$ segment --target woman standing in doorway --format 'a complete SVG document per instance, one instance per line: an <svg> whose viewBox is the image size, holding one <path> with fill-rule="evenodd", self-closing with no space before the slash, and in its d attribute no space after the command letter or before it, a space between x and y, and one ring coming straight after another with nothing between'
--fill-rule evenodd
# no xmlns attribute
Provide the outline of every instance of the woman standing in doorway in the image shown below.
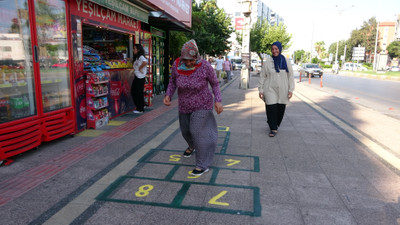
<svg viewBox="0 0 400 225"><path fill-rule="evenodd" d="M134 60L133 66L135 77L132 84L131 90L131 94L136 108L133 112L139 114L143 113L144 111L144 89L145 77L147 73L147 60L144 55L145 53L143 48L141 44L136 44L133 48L133 62Z"/></svg>
<svg viewBox="0 0 400 225"><path fill-rule="evenodd" d="M294 89L294 85L293 70L290 62L281 54L282 49L282 45L279 41L272 43L272 58L267 58L261 71L258 89L259 89L259 97L265 102L266 106L267 121L270 129L269 137L274 137L277 133L285 112L286 106L292 96Z"/></svg>
<svg viewBox="0 0 400 225"><path fill-rule="evenodd" d="M208 171L213 159L218 137L217 124L212 110L213 106L218 115L223 111L223 107L221 103L221 95L217 78L211 65L205 60L200 57L198 49L195 40L190 40L183 45L181 52L181 57L175 60L172 68L171 77L166 94L163 101L165 105L169 106L172 97L176 89L178 89L179 119L180 127L182 135L188 145L183 155L185 157L190 157L192 153L196 151L196 165L191 174L194 176L199 176ZM210 83L212 91L208 88Z"/></svg>

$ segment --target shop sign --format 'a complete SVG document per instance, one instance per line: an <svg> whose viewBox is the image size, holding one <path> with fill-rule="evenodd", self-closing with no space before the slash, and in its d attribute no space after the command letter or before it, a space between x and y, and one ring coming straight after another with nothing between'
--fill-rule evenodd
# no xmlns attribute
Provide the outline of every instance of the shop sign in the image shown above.
<svg viewBox="0 0 400 225"><path fill-rule="evenodd" d="M192 23L191 19L192 17L192 0L147 0L151 3L159 8L163 10L176 19L189 27L191 27Z"/></svg>
<svg viewBox="0 0 400 225"><path fill-rule="evenodd" d="M135 30L139 29L139 22L136 20L123 14L117 12L107 8L105 8L88 0L75 0L71 2L71 10L72 14L76 15L95 20L100 22L115 25L122 25ZM76 3L76 5L73 4Z"/></svg>
<svg viewBox="0 0 400 225"><path fill-rule="evenodd" d="M238 30L242 30L244 25L244 18L242 17L236 17L235 20L235 29Z"/></svg>
<svg viewBox="0 0 400 225"><path fill-rule="evenodd" d="M146 10L141 9L134 5L123 0L89 0L103 6L107 8L125 15L139 20L143 22L148 23L148 18L149 14Z"/></svg>

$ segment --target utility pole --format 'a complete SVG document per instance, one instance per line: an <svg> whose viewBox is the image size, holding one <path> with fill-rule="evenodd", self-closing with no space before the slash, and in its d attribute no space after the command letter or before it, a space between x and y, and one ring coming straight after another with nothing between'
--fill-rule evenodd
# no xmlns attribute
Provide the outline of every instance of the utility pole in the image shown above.
<svg viewBox="0 0 400 225"><path fill-rule="evenodd" d="M374 55L373 70L376 71L376 62L377 46L378 41L379 25L379 21L377 24L376 33L375 46Z"/></svg>
<svg viewBox="0 0 400 225"><path fill-rule="evenodd" d="M251 5L252 1L250 0L245 0L243 1L242 2L242 6L243 12L245 19L245 23L243 31L242 50L242 62L245 66L241 69L240 79L241 79L240 83L240 87L241 89L245 89L249 88L250 76L250 65L251 61L250 57L250 30L251 16L250 18L251 10Z"/></svg>

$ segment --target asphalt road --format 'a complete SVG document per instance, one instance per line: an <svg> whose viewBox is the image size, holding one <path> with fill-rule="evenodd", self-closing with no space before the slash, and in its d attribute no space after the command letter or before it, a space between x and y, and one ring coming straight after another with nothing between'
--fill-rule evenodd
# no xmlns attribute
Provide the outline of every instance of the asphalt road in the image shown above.
<svg viewBox="0 0 400 225"><path fill-rule="evenodd" d="M341 75L337 75L330 73L325 73L322 79L322 89L321 86L321 81L319 77L311 78L311 85L316 88L320 88L325 91L336 96L364 106L398 119L400 119L400 81L379 80L359 77L354 77ZM299 82L299 73L295 72L295 78L296 82ZM308 79L303 76L300 82L308 82Z"/></svg>

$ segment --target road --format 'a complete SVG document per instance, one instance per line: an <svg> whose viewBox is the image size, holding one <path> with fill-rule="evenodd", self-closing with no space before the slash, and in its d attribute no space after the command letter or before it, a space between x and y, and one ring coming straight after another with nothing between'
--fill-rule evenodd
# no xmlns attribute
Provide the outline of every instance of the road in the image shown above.
<svg viewBox="0 0 400 225"><path fill-rule="evenodd" d="M364 106L400 120L400 83L396 81L378 80L365 78L340 75L335 75L331 73L325 73L322 81L323 87L320 89L333 95ZM317 88L320 88L320 78L316 77L311 78L311 85ZM296 72L294 76L296 81L299 82L299 73ZM300 82L308 82L308 79L303 76Z"/></svg>

